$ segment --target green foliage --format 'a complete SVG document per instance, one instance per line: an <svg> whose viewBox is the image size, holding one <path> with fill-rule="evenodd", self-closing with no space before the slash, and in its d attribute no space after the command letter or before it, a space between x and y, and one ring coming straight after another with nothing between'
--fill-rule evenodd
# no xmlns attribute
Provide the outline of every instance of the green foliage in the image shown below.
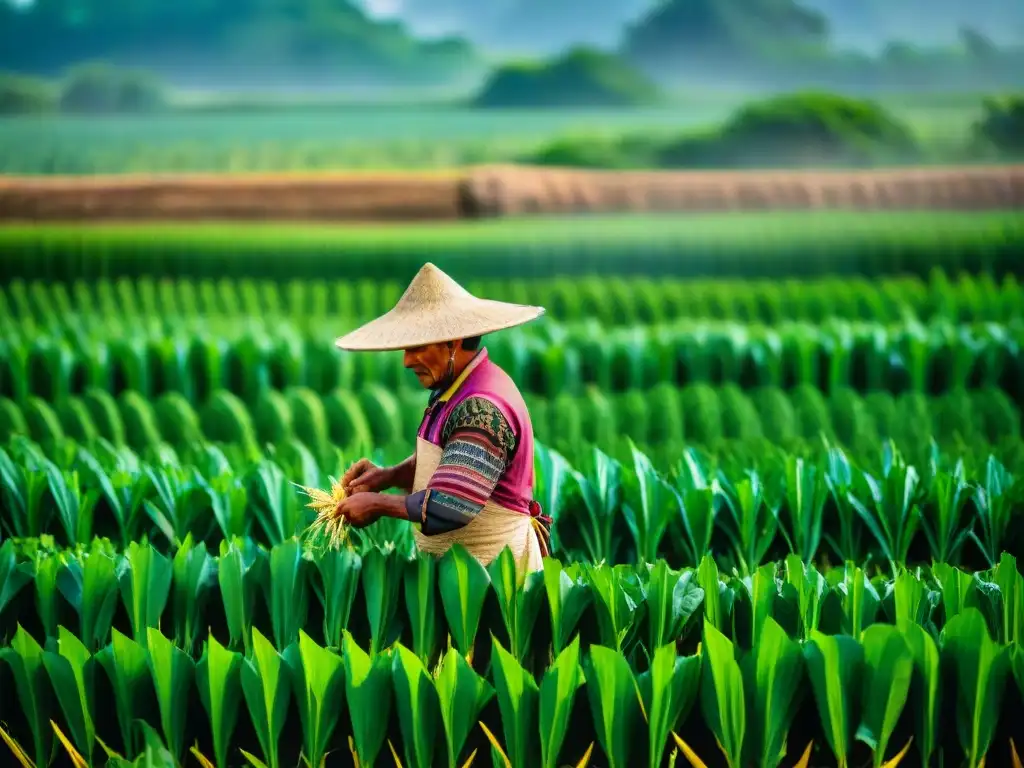
<svg viewBox="0 0 1024 768"><path fill-rule="evenodd" d="M984 114L975 127L976 138L993 147L1002 153L1013 156L1021 156L1024 152L1024 96L1011 96L1002 99L990 98L983 103Z"/></svg>
<svg viewBox="0 0 1024 768"><path fill-rule="evenodd" d="M78 66L70 71L62 85L58 103L60 110L67 113L132 113L156 111L164 106L165 99L162 87L157 79L145 73L119 69L106 64L96 63Z"/></svg>
<svg viewBox="0 0 1024 768"><path fill-rule="evenodd" d="M501 67L492 74L472 102L478 107L595 107L636 105L656 102L660 96L657 87L642 74L625 61L614 55L587 48L575 48L555 60L541 64L514 64Z"/></svg>
<svg viewBox="0 0 1024 768"><path fill-rule="evenodd" d="M45 80L0 72L0 115L33 114L51 112L56 107L55 98L52 87Z"/></svg>

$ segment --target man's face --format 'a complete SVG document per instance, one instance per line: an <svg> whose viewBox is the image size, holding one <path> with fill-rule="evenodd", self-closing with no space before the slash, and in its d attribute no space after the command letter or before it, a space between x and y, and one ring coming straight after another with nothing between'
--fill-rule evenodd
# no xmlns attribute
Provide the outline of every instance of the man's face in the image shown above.
<svg viewBox="0 0 1024 768"><path fill-rule="evenodd" d="M447 369L450 356L448 345L443 343L416 347L405 350L404 355L404 367L413 371L419 381L424 388L432 388L444 379Z"/></svg>

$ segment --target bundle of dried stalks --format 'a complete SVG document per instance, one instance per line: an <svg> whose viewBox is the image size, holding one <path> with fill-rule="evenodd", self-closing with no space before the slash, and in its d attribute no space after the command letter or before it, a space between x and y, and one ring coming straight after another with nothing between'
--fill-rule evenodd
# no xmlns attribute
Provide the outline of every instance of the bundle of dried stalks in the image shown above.
<svg viewBox="0 0 1024 768"><path fill-rule="evenodd" d="M328 548L338 548L345 542L347 535L347 525L344 517L338 515L337 510L338 504L347 497L341 482L331 477L332 484L330 492L315 488L306 487L298 484L294 484L306 493L310 500L305 506L317 512L317 517L305 532L305 536L320 538L326 541Z"/></svg>

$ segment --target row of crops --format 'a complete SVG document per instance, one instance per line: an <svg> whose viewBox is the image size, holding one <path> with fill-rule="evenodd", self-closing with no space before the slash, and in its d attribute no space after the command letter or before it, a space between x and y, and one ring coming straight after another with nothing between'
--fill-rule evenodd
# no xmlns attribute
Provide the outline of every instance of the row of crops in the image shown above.
<svg viewBox="0 0 1024 768"><path fill-rule="evenodd" d="M509 222L405 228L93 226L0 228L0 713L0 763L21 766L410 766L726 766L1018 766L1024 736L1024 581L1018 561L1024 549L1024 293L1019 285L1022 219L1011 214L832 214ZM333 347L334 337L393 306L416 269L429 260L478 295L547 307L540 322L486 338L489 354L515 378L527 399L537 441L535 495L553 519L552 553L541 572L521 578L508 552L485 567L458 547L437 559L418 556L410 525L391 518L353 531L338 551L303 533L314 517L299 486L325 488L362 454L384 464L408 457L427 400L396 354L346 354Z"/></svg>
<svg viewBox="0 0 1024 768"><path fill-rule="evenodd" d="M0 281L37 278L52 281L138 276L236 278L283 280L341 274L406 283L425 262L432 262L459 280L597 275L616 278L623 273L677 277L743 276L749 278L772 278L834 276L927 275L932 269L987 271L997 275L1021 273L1019 254L1024 246L1024 223L1018 212L960 213L942 211L877 213L827 212L597 217L582 222L553 218L407 226L348 227L269 224L179 226L175 225L9 226L0 229Z"/></svg>

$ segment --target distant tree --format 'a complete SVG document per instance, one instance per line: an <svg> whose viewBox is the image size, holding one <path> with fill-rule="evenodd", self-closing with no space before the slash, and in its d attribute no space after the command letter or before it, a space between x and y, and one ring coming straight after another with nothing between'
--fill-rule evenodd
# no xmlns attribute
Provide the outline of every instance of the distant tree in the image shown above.
<svg viewBox="0 0 1024 768"><path fill-rule="evenodd" d="M36 113L49 111L55 108L55 100L53 90L44 80L4 73L0 73L0 115L6 115Z"/></svg>
<svg viewBox="0 0 1024 768"><path fill-rule="evenodd" d="M979 140L1004 154L1018 156L1024 155L1024 95L1005 98L991 98L984 101L982 117L975 126L974 131Z"/></svg>
<svg viewBox="0 0 1024 768"><path fill-rule="evenodd" d="M164 104L163 89L154 78L142 73L120 69L103 63L93 63L76 67L69 74L59 98L59 106L62 111L76 113L145 112L161 108Z"/></svg>

